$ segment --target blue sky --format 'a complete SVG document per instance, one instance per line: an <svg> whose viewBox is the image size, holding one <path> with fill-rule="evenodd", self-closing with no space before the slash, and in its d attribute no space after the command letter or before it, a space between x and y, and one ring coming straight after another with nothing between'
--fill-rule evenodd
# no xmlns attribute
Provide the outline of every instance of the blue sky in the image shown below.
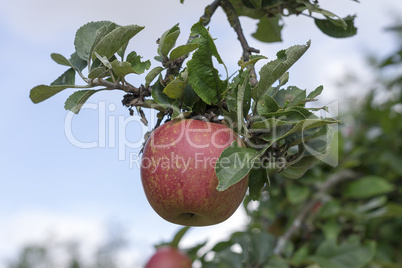
<svg viewBox="0 0 402 268"><path fill-rule="evenodd" d="M88 248L102 240L107 222L116 221L125 226L132 244L126 256L126 262L140 264L152 250L152 245L161 241L170 239L179 226L168 223L155 214L145 199L137 167L130 168L129 156L137 154L140 148L124 148L126 160L119 160L119 148L108 142L104 148L81 149L73 145L65 134L65 120L69 116L63 107L69 92L64 92L36 106L28 98L30 89L39 84L49 84L66 69L50 60L50 53L57 52L67 56L74 52L73 40L76 29L88 21L101 20L112 20L122 25L131 24L144 25L145 29L134 38L129 48L136 51L146 59L151 59L156 53L155 41L163 32L177 23L181 25L182 33L178 43L185 42L191 26L203 12L204 3L185 0L184 6L177 1L132 1L117 0L113 2L116 12L111 11L110 1L85 1L17 0L4 2L0 11L0 55L2 62L0 69L2 99L0 103L0 268L2 259L15 255L15 250L24 243L32 241L41 241L52 233L61 239L79 238L87 241ZM283 34L284 42L271 45L259 43L248 36L254 31L256 21L242 18L243 27L251 45L261 49L261 53L272 59L278 50L297 44L302 44L311 39L312 45L308 52L290 71L290 83L311 91L323 83L325 90L323 102L339 100L340 109L347 109L347 96L355 94L336 88L336 78L354 70L363 76L368 73L364 68L364 55L368 52L385 55L393 49L392 37L381 30L402 12L402 3L398 1L363 1L359 4L349 0L335 1L320 1L321 5L341 16L357 14L356 24L359 30L356 37L340 40L324 36L315 26L313 20L303 17L286 19ZM118 136L127 138L131 143L140 142L139 126L135 121L118 125L119 120L129 120L127 110L121 106L122 93L116 91L97 94L88 101L96 105L106 105L106 114L97 110L85 109L73 118L72 128L75 137L84 142L98 141L100 115L109 120L106 125L112 134L117 145L122 141ZM220 9L210 25L212 37L217 37L217 48L230 71L234 71L241 51L234 32L230 29ZM216 226L193 229L183 241L186 245L223 236L230 230L241 228L245 220L243 213L240 209L229 221ZM131 79L134 84L143 83L144 76Z"/></svg>

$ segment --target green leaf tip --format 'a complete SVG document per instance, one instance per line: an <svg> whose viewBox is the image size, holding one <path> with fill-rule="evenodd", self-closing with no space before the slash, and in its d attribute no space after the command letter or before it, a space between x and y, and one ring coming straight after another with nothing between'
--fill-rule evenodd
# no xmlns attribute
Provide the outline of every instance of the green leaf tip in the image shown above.
<svg viewBox="0 0 402 268"><path fill-rule="evenodd" d="M163 57L167 57L169 52L170 52L175 45L178 37L180 34L180 28L177 26L180 24L177 24L170 29L164 32L159 41L158 51L159 55Z"/></svg>
<svg viewBox="0 0 402 268"><path fill-rule="evenodd" d="M264 17L262 17L257 25L257 31L251 35L253 36L253 37L262 42L272 43L275 42L282 42L281 33L283 26L284 25L280 25L280 16L276 16L272 18Z"/></svg>
<svg viewBox="0 0 402 268"><path fill-rule="evenodd" d="M357 34L357 29L354 25L354 20L355 16L349 16L343 19L334 19L327 17L327 19L315 19L315 23L318 28L324 33L329 36L336 38L344 38L351 37Z"/></svg>

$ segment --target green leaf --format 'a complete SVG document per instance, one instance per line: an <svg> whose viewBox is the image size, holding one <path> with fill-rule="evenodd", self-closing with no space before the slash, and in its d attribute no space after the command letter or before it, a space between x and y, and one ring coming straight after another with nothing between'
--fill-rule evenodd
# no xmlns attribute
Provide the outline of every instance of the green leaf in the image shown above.
<svg viewBox="0 0 402 268"><path fill-rule="evenodd" d="M71 111L76 114L78 114L80 110L89 97L101 90L82 90L74 92L67 100L66 100L64 108L67 110Z"/></svg>
<svg viewBox="0 0 402 268"><path fill-rule="evenodd" d="M191 34L198 37L193 40L195 42L199 45L199 49L193 54L192 59L187 62L189 77L189 83L200 98L206 103L210 105L213 104L217 104L221 101L223 92L227 89L228 80L222 81L219 76L218 71L214 68L212 58L214 56L220 64L224 64L218 53L212 38L207 29L203 26L201 22L199 22L193 25Z"/></svg>
<svg viewBox="0 0 402 268"><path fill-rule="evenodd" d="M278 16L270 18L266 17L262 17L257 25L257 31L251 35L253 36L253 37L262 42L266 42L270 43L275 42L280 42L282 41L281 36L281 31L283 27L283 26L279 24L280 19L281 17L279 16Z"/></svg>
<svg viewBox="0 0 402 268"><path fill-rule="evenodd" d="M239 61L239 67L240 65L241 69L245 69L246 67L251 65L254 66L259 60L263 59L267 59L267 57L260 55L251 55L248 61L245 62L242 60Z"/></svg>
<svg viewBox="0 0 402 268"><path fill-rule="evenodd" d="M319 160L316 157L312 156L306 156L302 158L301 158L298 162L289 167L286 167L282 172L282 173L285 177L293 179L297 179L303 176L308 169L315 163Z"/></svg>
<svg viewBox="0 0 402 268"><path fill-rule="evenodd" d="M261 168L253 168L250 170L249 177L249 181L248 185L249 189L249 196L252 200L257 201L259 200L261 196L261 192L266 183L268 183L268 179L266 170L264 168L260 167Z"/></svg>
<svg viewBox="0 0 402 268"><path fill-rule="evenodd" d="M160 66L154 68L149 72L148 73L145 78L145 85L146 87L150 85L153 80L164 70L164 68Z"/></svg>
<svg viewBox="0 0 402 268"><path fill-rule="evenodd" d="M198 96L195 92L193 88L187 83L185 88L184 89L184 94L181 100L183 101L183 103L189 107L192 107L192 109L195 113L197 111L195 110L199 108L195 105L200 102L201 102L199 97ZM206 104L202 102L204 105Z"/></svg>
<svg viewBox="0 0 402 268"><path fill-rule="evenodd" d="M386 206L386 213L382 216L387 217L401 218L402 216L402 206L400 203L388 202Z"/></svg>
<svg viewBox="0 0 402 268"><path fill-rule="evenodd" d="M324 33L329 36L337 38L344 38L353 36L357 34L357 29L354 25L354 20L355 16L349 16L341 20L346 23L346 27L345 29L344 25L340 24L340 20L330 19L332 18L326 17L328 18L323 20L321 19L315 19L315 23L318 28Z"/></svg>
<svg viewBox="0 0 402 268"><path fill-rule="evenodd" d="M151 99L145 99L142 104L141 107L145 108L154 109L159 111L163 113L163 117L165 114L166 109L157 103L155 100ZM136 99L133 103L133 105L136 104ZM131 103L130 104L131 106Z"/></svg>
<svg viewBox="0 0 402 268"><path fill-rule="evenodd" d="M273 254L274 244L275 246L275 241L274 237L270 234L266 232L252 232L250 235L250 243L251 248L250 252L251 258L249 259L255 260L257 263L262 264L266 262L269 257Z"/></svg>
<svg viewBox="0 0 402 268"><path fill-rule="evenodd" d="M191 248L188 248L184 249L184 251L190 258L190 259L194 260L198 258L199 258L199 254L197 254L200 249L205 247L205 246L207 243L207 241L193 245Z"/></svg>
<svg viewBox="0 0 402 268"><path fill-rule="evenodd" d="M132 38L139 32L144 28L136 25L129 25L125 26L122 26L115 29L110 32L103 37L96 46L94 50L96 52L100 55L110 59L114 54L118 52L120 48L126 44Z"/></svg>
<svg viewBox="0 0 402 268"><path fill-rule="evenodd" d="M382 196L377 196L369 200L365 203L358 206L357 210L360 212L368 212L371 210L382 207L385 205L386 205L387 201L388 201L386 196L380 195Z"/></svg>
<svg viewBox="0 0 402 268"><path fill-rule="evenodd" d="M350 267L359 268L364 267L371 261L375 254L376 247L376 243L372 241L367 242L362 245L357 237L351 236L349 239L343 242L339 245L336 244L336 241L332 240L326 240L319 245L315 256L308 259L315 261L321 265L325 267L332 268L339 268Z"/></svg>
<svg viewBox="0 0 402 268"><path fill-rule="evenodd" d="M219 242L216 244L214 246L211 250L211 251L218 252L222 251L232 246L233 244L233 243L230 239L229 241L225 241Z"/></svg>
<svg viewBox="0 0 402 268"><path fill-rule="evenodd" d="M98 21L96 22L90 22L84 25L77 30L75 37L74 43L76 52L79 57L83 60L87 61L91 56L90 52L93 44L97 36L97 30L98 30L104 26L107 26L113 23L109 21Z"/></svg>
<svg viewBox="0 0 402 268"><path fill-rule="evenodd" d="M344 191L344 196L350 198L366 198L371 197L382 194L388 193L395 190L394 185L389 182L384 178L372 175L373 176L366 176L359 179L355 181L349 183Z"/></svg>
<svg viewBox="0 0 402 268"><path fill-rule="evenodd" d="M323 204L323 205L318 212L317 216L318 216L319 219L328 219L333 218L340 214L341 210L341 205L339 201L337 200L331 200L327 202Z"/></svg>
<svg viewBox="0 0 402 268"><path fill-rule="evenodd" d="M125 52L127 48L129 42L125 43L117 52L117 56L118 54L123 61L125 53Z"/></svg>
<svg viewBox="0 0 402 268"><path fill-rule="evenodd" d="M186 68L185 70L171 82L167 85L163 91L163 93L167 95L170 98L175 99L179 99L183 98L185 89L188 82L188 73Z"/></svg>
<svg viewBox="0 0 402 268"><path fill-rule="evenodd" d="M73 69L81 71L86 67L87 63L78 57L76 53L73 53L71 56L70 60L69 60L60 54L54 53L52 53L51 56L52 59L57 63L64 66L68 66L73 68Z"/></svg>
<svg viewBox="0 0 402 268"><path fill-rule="evenodd" d="M107 74L107 68L103 66L99 66L101 67L97 67L91 70L92 71L88 74L88 78L92 79L97 78L102 78L106 76Z"/></svg>
<svg viewBox="0 0 402 268"><path fill-rule="evenodd" d="M320 86L318 87L307 96L308 99L313 99L320 95L321 94L323 90L323 86Z"/></svg>
<svg viewBox="0 0 402 268"><path fill-rule="evenodd" d="M256 8L258 9L261 8L261 4L262 0L249 0L252 5Z"/></svg>
<svg viewBox="0 0 402 268"><path fill-rule="evenodd" d="M244 268L242 264L242 260L243 260L242 254L236 253L232 251L228 248L228 249L222 251L216 254L213 263L206 263L201 267L208 268Z"/></svg>
<svg viewBox="0 0 402 268"><path fill-rule="evenodd" d="M122 62L118 60L114 60L111 64L114 74L118 76L119 77L124 77L128 74L132 73L136 73L136 71L132 68L131 63L126 61Z"/></svg>
<svg viewBox="0 0 402 268"><path fill-rule="evenodd" d="M292 204L298 204L306 200L308 197L310 193L310 191L308 187L295 184L294 182L289 181L286 186L286 196L288 201Z"/></svg>
<svg viewBox="0 0 402 268"><path fill-rule="evenodd" d="M160 81L160 78L152 87L152 92L151 90L152 97L158 104L165 108L167 108L171 106L174 101L174 99L170 99L167 95L163 93L164 87Z"/></svg>
<svg viewBox="0 0 402 268"><path fill-rule="evenodd" d="M270 139L278 137L278 135L281 136L291 130L291 129L296 123L291 121L287 121L279 119L272 117L270 117L270 118L259 121L253 123L251 130L256 133L262 134L267 133L272 134L270 133L274 132L270 138ZM284 132L282 131L278 131L279 128L284 128L288 129Z"/></svg>
<svg viewBox="0 0 402 268"><path fill-rule="evenodd" d="M120 26L114 23L109 23L111 24L105 25L103 26L96 31L96 34L91 47L87 61L89 65L91 59L92 59L94 52L95 49L99 42L109 33ZM125 48L128 43L127 43L124 46Z"/></svg>
<svg viewBox="0 0 402 268"><path fill-rule="evenodd" d="M83 60L78 56L76 52L74 52L71 56L69 60L69 61L74 69L77 70L82 71L87 65L87 61Z"/></svg>
<svg viewBox="0 0 402 268"><path fill-rule="evenodd" d="M335 124L340 122L330 118L325 118L327 119L307 119L297 122L297 123L291 130L281 137L282 138L283 138L291 134L302 131L306 131L306 130L315 128L331 124Z"/></svg>
<svg viewBox="0 0 402 268"><path fill-rule="evenodd" d="M288 264L286 260L279 256L275 255L271 257L270 257L268 261L263 267L264 268L289 268L290 266Z"/></svg>
<svg viewBox="0 0 402 268"><path fill-rule="evenodd" d="M75 83L75 74L76 74L74 69L72 68L70 68L59 77L53 82L52 81L51 86L56 85L74 85Z"/></svg>
<svg viewBox="0 0 402 268"><path fill-rule="evenodd" d="M102 56L96 52L94 52L94 53L96 57L106 68L111 69L112 69L112 66L107 57L103 56Z"/></svg>
<svg viewBox="0 0 402 268"><path fill-rule="evenodd" d="M175 60L178 58L188 54L193 51L197 49L199 47L197 43L187 43L189 44L182 45L175 48L170 52L170 56L169 57L171 61Z"/></svg>
<svg viewBox="0 0 402 268"><path fill-rule="evenodd" d="M172 104L170 108L173 109L173 114L172 112L171 118L172 120L175 119L179 118L182 119L188 118L192 113L192 108L190 107L184 107L182 106L182 102L178 100L175 100Z"/></svg>
<svg viewBox="0 0 402 268"><path fill-rule="evenodd" d="M178 26L178 23L174 26L165 32L164 32L159 41L159 45L158 50L159 55L164 56L162 57L167 57L170 51L175 45L177 39L180 34L180 30Z"/></svg>
<svg viewBox="0 0 402 268"><path fill-rule="evenodd" d="M243 133L243 128L247 134L248 130L244 122L244 115L247 114L250 107L251 97L249 93L248 99L246 96L246 92L250 92L250 85L249 80L250 70L247 70L242 77L243 79L239 85L237 89L237 108L236 106L237 114L237 121L238 131L239 133ZM245 109L244 109L245 104L247 108Z"/></svg>
<svg viewBox="0 0 402 268"><path fill-rule="evenodd" d="M275 100L278 105L283 108L297 105L301 102L305 101L306 97L306 90L302 90L294 86L291 86L286 89L282 89L277 92L274 97Z"/></svg>
<svg viewBox="0 0 402 268"><path fill-rule="evenodd" d="M294 253L290 262L292 265L297 267L301 266L304 261L309 254L309 249L308 244L304 244L304 245L298 248Z"/></svg>
<svg viewBox="0 0 402 268"><path fill-rule="evenodd" d="M150 68L151 64L152 63L148 60L144 62L141 61L142 56L137 55L137 53L133 51L127 57L127 62L129 62L135 73L140 74L144 73L144 72Z"/></svg>
<svg viewBox="0 0 402 268"><path fill-rule="evenodd" d="M182 227L175 235L173 239L170 244L171 247L178 248L178 246L181 240L186 233L189 229L191 227L187 226L186 227Z"/></svg>
<svg viewBox="0 0 402 268"><path fill-rule="evenodd" d="M338 220L334 219L331 219L327 221L321 226L321 229L324 234L326 239L336 241L340 234L342 230L342 226L339 224Z"/></svg>
<svg viewBox="0 0 402 268"><path fill-rule="evenodd" d="M72 88L75 86L73 85L56 85L52 86L44 85L39 85L30 90L30 99L31 99L33 103L38 103L43 101L53 96L58 93L67 88Z"/></svg>
<svg viewBox="0 0 402 268"><path fill-rule="evenodd" d="M262 67L259 73L260 75L260 80L256 87L253 90L253 99L258 102L263 95L267 94L272 96L274 92L272 92L271 86L283 75L284 75L289 68L305 53L310 46L310 41L305 45L299 45L293 46L285 50L278 52L276 60L268 62L267 64Z"/></svg>
<svg viewBox="0 0 402 268"><path fill-rule="evenodd" d="M215 167L215 171L217 175L219 182L217 189L219 191L224 191L232 185L238 182L246 176L253 167L254 161L260 156L257 150L250 148L240 147L235 140L231 145L224 150L217 161Z"/></svg>
<svg viewBox="0 0 402 268"><path fill-rule="evenodd" d="M279 85L278 85L279 87L283 86L288 82L289 78L289 72L284 72L286 73L282 75L279 79Z"/></svg>
<svg viewBox="0 0 402 268"><path fill-rule="evenodd" d="M67 66L71 66L71 64L69 60L62 55L57 53L52 53L51 56L52 59L57 63L61 65Z"/></svg>
<svg viewBox="0 0 402 268"><path fill-rule="evenodd" d="M263 100L260 101L257 105L257 111L259 115L264 116L272 116L272 114L277 112L279 110L279 106L273 97L269 96L270 95L265 95Z"/></svg>
<svg viewBox="0 0 402 268"><path fill-rule="evenodd" d="M163 57L161 56L156 56L153 58L157 61L162 63L163 61Z"/></svg>
<svg viewBox="0 0 402 268"><path fill-rule="evenodd" d="M246 16L255 19L259 19L265 16L266 16L267 12L264 9L260 8L255 8L255 6L249 1L251 0L230 0L231 3L235 9L238 16Z"/></svg>

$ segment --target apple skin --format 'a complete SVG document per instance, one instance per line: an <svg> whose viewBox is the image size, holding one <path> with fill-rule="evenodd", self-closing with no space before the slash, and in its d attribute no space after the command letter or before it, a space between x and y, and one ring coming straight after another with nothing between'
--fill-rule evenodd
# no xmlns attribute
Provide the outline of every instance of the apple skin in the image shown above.
<svg viewBox="0 0 402 268"><path fill-rule="evenodd" d="M199 120L187 119L183 120L172 120L158 127L151 135L144 148L141 165L141 176L143 188L150 205L161 217L170 222L186 226L204 226L218 224L229 218L236 210L243 200L248 186L248 176L244 178L224 191L217 191L218 179L215 173L215 164L223 150L236 140L240 146L244 146L239 136L231 129L221 124L212 123Z"/></svg>
<svg viewBox="0 0 402 268"><path fill-rule="evenodd" d="M191 259L187 255L175 248L166 246L167 247L158 248L157 252L150 258L145 267L146 268L192 268L192 263Z"/></svg>

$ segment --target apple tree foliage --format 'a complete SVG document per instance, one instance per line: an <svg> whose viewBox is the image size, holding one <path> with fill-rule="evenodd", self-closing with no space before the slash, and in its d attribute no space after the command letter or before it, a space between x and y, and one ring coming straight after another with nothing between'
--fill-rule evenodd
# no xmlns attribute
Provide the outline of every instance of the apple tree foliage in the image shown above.
<svg viewBox="0 0 402 268"><path fill-rule="evenodd" d="M234 233L224 240L211 245L206 241L185 250L193 260L208 268L256 267L289 268L359 267L372 268L402 268L402 256L400 252L402 245L402 167L402 121L400 120L402 112L402 74L398 71L402 66L402 24L388 28L399 35L396 52L380 59L375 55L370 60L373 67L370 81L365 77L359 77L352 71L345 77L339 77L342 88L353 89L369 88L368 94L359 94L360 101L347 110L342 118L352 118L352 123L341 124L339 128L339 166L333 168L319 162L307 171L302 180L284 180L281 174L274 174L271 178L271 186L265 186L260 201L245 200L244 205L250 222L240 231ZM56 267L74 268L105 267L118 267L118 254L122 248L121 238L114 238L100 248L96 256L91 256L90 265L79 256L80 249L71 245L61 249L53 244L28 245L4 267L11 268L24 268L41 267L45 265L54 267L58 256L63 252L66 262ZM187 230L190 237L192 229L187 227L178 231L165 246L180 247L180 241ZM285 245L278 247L282 237L287 239Z"/></svg>
<svg viewBox="0 0 402 268"><path fill-rule="evenodd" d="M74 42L75 51L69 58L54 52L50 57L58 64L69 68L49 85L38 85L31 90L30 97L34 103L39 103L66 89L77 89L65 102L64 109L77 113L93 94L110 90L122 90L125 94L122 102L133 113L133 108L141 115L143 124L148 124L143 109L154 109L158 111L156 128L165 120L180 118L197 118L226 125L242 136L247 148L243 148L234 143L223 152L216 164L215 170L219 180L218 190L223 191L250 173L249 193L252 200L258 200L262 189L269 181L270 174L280 172L290 178L299 178L317 159L316 154L326 154L332 135L331 126L338 123L336 119L319 117L315 113L328 107L310 108L305 104L316 100L324 88L320 85L309 93L304 89L288 85L289 69L310 48L310 41L277 52L277 58L269 61L254 48L249 47L242 31L238 16L246 16L259 21L253 37L263 42L281 41L282 19L291 15L303 15L311 17L322 32L333 37L349 37L356 33L352 16L342 18L319 6L318 1L300 0L216 0L205 9L205 13L191 28L191 34L186 44L176 44L180 31L178 24L166 30L158 40L156 60L160 63L151 68L151 60L145 60L134 51L126 52L128 44L145 27L134 25L121 26L109 21L89 22L77 30ZM244 53L239 60L239 70L230 75L206 26L219 6L226 12L229 23L238 35ZM129 76L145 74L144 83L138 86L130 85ZM256 62L265 62L258 72L255 67ZM220 73L215 65L222 65L224 72ZM84 83L76 82L77 75Z"/></svg>
<svg viewBox="0 0 402 268"><path fill-rule="evenodd" d="M239 62L239 70L234 74L218 73L214 61L226 68L206 27L217 7L223 7L231 25L242 38L238 16L246 16L259 21L253 37L263 42L281 42L282 22L287 15L308 15L323 33L336 38L354 36L353 15L342 19L331 12L320 8L317 1L299 0L216 0L206 8L204 16L191 27L192 33L186 44L175 45L180 29L177 25L167 30L159 39L156 59L160 64L151 68L150 63L135 52L126 53L127 42L144 28L135 25L121 26L105 21L89 23L78 29L74 43L76 51L68 58L58 54L50 55L55 62L68 67L67 71L49 85L40 85L32 89L30 96L34 103L38 103L66 89L78 89L66 101L65 108L76 113L95 92L118 89L125 92L123 104L143 116L142 109L151 108L158 110L159 124L167 119L196 117L228 125L243 137L248 148L240 148L234 144L224 151L220 160L240 155L242 165L216 169L220 182L219 189L223 190L251 171L249 193L243 205L251 221L243 230L205 250L206 243L187 249L187 253L204 267L284 267L334 268L349 267L401 267L402 206L401 179L402 145L401 96L402 78L400 74L390 78L389 73L383 74L390 68L400 68L402 61L402 49L383 60L375 62L378 77L368 95L350 114L354 119L353 126L340 127L339 140L339 165L333 169L321 163L311 166L316 160L305 147L314 148L315 152L326 152L331 136L331 125L338 123L335 119L316 117L316 109L305 105L313 100L323 91L321 86L307 92L294 86L286 86L289 78L288 70L309 48L310 42L279 51L276 59L268 61L242 40L243 54ZM126 78L134 74L145 74L144 85L132 86ZM180 230L169 245L177 247L181 238L189 228ZM286 159L284 167L273 161L278 154ZM378 103L378 97L385 89L390 97ZM266 63L258 71L254 69L257 61ZM84 81L84 86L75 82L76 74ZM402 26L394 26L391 30L401 33ZM267 168L260 159L273 162ZM355 81L357 87L362 87L362 81ZM285 179L302 177L302 180ZM85 267L79 264L70 267ZM11 267L30 267L17 265ZM344 86L351 82L346 80Z"/></svg>

